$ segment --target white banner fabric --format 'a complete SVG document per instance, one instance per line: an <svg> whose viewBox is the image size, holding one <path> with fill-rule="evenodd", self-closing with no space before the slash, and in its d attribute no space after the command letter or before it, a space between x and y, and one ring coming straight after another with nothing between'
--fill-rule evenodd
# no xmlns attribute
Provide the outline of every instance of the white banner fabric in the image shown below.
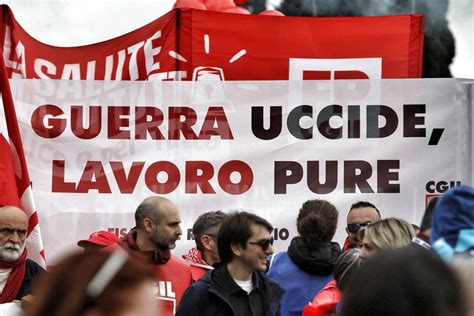
<svg viewBox="0 0 474 316"><path fill-rule="evenodd" d="M346 216L351 204L360 200L370 201L380 209L383 217L396 216L419 225L427 200L460 183L473 185L473 117L472 86L455 79L404 79L400 80L341 81L127 82L47 80L11 80L14 97L36 201L48 264L53 264L60 255L77 247L76 242L99 230L108 230L122 236L134 225L134 210L143 199L152 195L165 196L176 203L181 213L183 234L174 252L177 256L193 246L190 230L197 216L207 211L244 209L252 211L269 220L275 228L276 250L285 250L296 231L296 218L302 203L309 199L326 199L336 205L340 213L336 240L342 243L345 237Z"/></svg>

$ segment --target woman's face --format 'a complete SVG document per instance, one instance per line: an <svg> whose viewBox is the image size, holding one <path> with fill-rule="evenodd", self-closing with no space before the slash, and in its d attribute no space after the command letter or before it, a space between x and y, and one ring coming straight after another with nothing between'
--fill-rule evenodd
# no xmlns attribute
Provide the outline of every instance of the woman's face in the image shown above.
<svg viewBox="0 0 474 316"><path fill-rule="evenodd" d="M375 254L379 251L379 248L372 243L365 235L362 241L361 246L360 258L364 260Z"/></svg>

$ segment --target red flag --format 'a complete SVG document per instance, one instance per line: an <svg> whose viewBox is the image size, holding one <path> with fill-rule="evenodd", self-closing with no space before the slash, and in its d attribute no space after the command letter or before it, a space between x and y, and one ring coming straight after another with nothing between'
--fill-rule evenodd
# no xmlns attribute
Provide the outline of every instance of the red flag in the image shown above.
<svg viewBox="0 0 474 316"><path fill-rule="evenodd" d="M19 128L12 96L6 70L3 58L0 58L0 91L1 91L7 129L10 142L9 146L4 136L0 133L0 150L2 158L0 160L0 192L4 191L0 196L0 204L7 205L13 205L21 207L29 217L27 242L28 254L30 258L45 268L44 250L41 236L36 209L32 193L30 180L28 172Z"/></svg>
<svg viewBox="0 0 474 316"><path fill-rule="evenodd" d="M211 80L215 79L236 80L286 80L408 78L421 78L422 68L424 16L420 15L408 15L373 17L331 17L325 18L232 14L207 10L183 9L174 10L142 27L122 36L103 42L84 46L63 48L44 44L31 37L15 19L10 9L4 4L0 9L4 17L0 21L0 45L3 49L4 60L11 78L94 80ZM213 0L207 2L221 5L233 1Z"/></svg>

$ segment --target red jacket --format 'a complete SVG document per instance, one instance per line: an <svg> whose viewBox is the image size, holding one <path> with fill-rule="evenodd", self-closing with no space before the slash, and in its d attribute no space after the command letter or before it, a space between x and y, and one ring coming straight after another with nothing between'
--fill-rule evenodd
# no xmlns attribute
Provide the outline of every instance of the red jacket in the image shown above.
<svg viewBox="0 0 474 316"><path fill-rule="evenodd" d="M310 305L306 305L303 312L302 316L317 316L336 315L336 307L341 298L341 294L336 285L336 281L332 280L324 286L324 288L314 297L313 301Z"/></svg>
<svg viewBox="0 0 474 316"><path fill-rule="evenodd" d="M191 270L190 266L180 259L172 255L171 256L170 260L165 264L155 266L157 281L156 295L160 302L161 316L169 315L173 315L176 313L179 302L180 302L185 290L191 285L192 281Z"/></svg>
<svg viewBox="0 0 474 316"><path fill-rule="evenodd" d="M164 251L140 251L136 244L136 230L134 229L121 239L118 243L130 256L146 262L152 264L156 272L156 286L155 293L160 303L160 315L165 316L171 316L175 314L179 303L185 290L191 285L192 281L191 270L190 266L182 260L170 254L170 250Z"/></svg>

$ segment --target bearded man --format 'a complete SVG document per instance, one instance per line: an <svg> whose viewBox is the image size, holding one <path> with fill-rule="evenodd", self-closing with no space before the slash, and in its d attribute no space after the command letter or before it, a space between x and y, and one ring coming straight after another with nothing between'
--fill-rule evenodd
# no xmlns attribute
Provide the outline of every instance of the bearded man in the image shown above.
<svg viewBox="0 0 474 316"><path fill-rule="evenodd" d="M20 300L25 296L31 294L31 284L44 270L32 260L27 259L26 241L28 224L28 218L24 211L14 206L5 206L0 208L0 293L0 304L11 302L14 300Z"/></svg>
<svg viewBox="0 0 474 316"><path fill-rule="evenodd" d="M136 226L125 236L117 243L128 252L130 256L136 258L154 266L157 281L156 292L157 297L161 302L161 315L174 315L178 305L185 290L192 282L191 271L191 267L183 260L172 255L170 250L175 248L176 242L180 237L182 233L180 225L181 221L178 209L170 200L160 197L154 196L146 199L139 205L135 213L135 218Z"/></svg>

